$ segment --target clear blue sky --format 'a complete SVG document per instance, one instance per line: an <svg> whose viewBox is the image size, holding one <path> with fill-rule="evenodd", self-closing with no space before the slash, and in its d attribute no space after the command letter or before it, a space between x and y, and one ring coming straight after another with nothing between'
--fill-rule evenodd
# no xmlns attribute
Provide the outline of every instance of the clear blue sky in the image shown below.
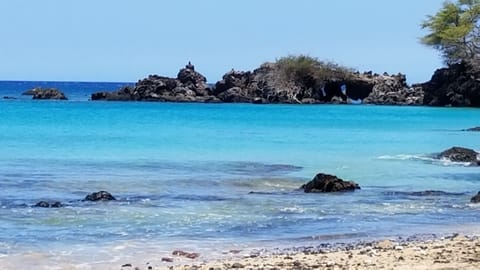
<svg viewBox="0 0 480 270"><path fill-rule="evenodd" d="M135 81L149 74L173 76L190 60L211 82L218 80L226 72L233 68L240 70L251 70L263 63L290 54L306 54L365 71L397 73L402 72L407 74L409 82L418 82L428 80L435 69L443 66L438 52L420 44L419 39L425 32L418 27L428 14L433 14L441 7L443 0L406 0L402 1L368 0L363 1L355 0L330 1L314 0L245 0L239 1L217 0L59 0L0 0L0 80L67 80L90 81Z"/></svg>

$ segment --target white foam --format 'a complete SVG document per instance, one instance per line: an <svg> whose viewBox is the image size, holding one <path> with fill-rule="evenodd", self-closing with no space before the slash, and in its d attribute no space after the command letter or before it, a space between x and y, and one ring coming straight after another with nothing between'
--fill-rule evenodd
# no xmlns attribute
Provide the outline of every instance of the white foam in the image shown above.
<svg viewBox="0 0 480 270"><path fill-rule="evenodd" d="M473 165L469 162L456 162L445 158L439 159L433 158L433 157L421 154L400 154L396 155L384 155L377 157L377 159L382 160L389 160L396 161L394 160L407 161L421 161L434 164L445 166L462 166L467 167Z"/></svg>
<svg viewBox="0 0 480 270"><path fill-rule="evenodd" d="M306 211L303 208L299 207L287 207L280 209L281 212L288 213L303 213Z"/></svg>

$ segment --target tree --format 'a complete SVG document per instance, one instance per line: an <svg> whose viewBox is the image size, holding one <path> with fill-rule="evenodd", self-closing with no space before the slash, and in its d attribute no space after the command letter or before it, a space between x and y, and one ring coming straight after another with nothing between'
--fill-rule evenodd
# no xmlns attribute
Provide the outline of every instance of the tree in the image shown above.
<svg viewBox="0 0 480 270"><path fill-rule="evenodd" d="M480 0L459 0L455 3L446 0L441 9L433 16L428 16L426 20L421 25L423 29L428 29L430 33L423 37L421 41L424 44L440 50L447 65L461 63L469 65L477 70L480 70L480 27L479 23L480 15Z"/></svg>

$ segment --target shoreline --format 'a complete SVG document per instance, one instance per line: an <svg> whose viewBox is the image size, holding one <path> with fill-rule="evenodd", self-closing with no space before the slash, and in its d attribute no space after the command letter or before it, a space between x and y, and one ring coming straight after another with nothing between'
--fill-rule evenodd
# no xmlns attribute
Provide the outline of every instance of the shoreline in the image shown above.
<svg viewBox="0 0 480 270"><path fill-rule="evenodd" d="M175 250L171 256L160 258L152 254L150 259L144 258L144 262L136 264L132 263L126 263L116 266L110 265L109 269L119 269L123 270L138 269L160 270L165 269L190 270L194 269L198 270L247 269L480 269L480 235L477 229L475 234L465 234L454 233L447 236L439 236L435 235L427 236L416 235L406 238L385 238L373 241L358 241L350 243L324 243L317 246L307 246L273 249L258 249L246 253L241 250L230 250L225 252L223 258L213 258L203 259L192 253ZM187 257L192 254L192 258Z"/></svg>

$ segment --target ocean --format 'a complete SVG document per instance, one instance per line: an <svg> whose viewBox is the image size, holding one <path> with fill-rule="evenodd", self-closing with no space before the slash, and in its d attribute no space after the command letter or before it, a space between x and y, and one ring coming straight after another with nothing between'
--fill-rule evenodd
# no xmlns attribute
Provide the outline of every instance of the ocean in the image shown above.
<svg viewBox="0 0 480 270"><path fill-rule="evenodd" d="M118 263L147 254L168 255L176 248L200 252L204 257L223 254L225 250L314 245L325 242L336 242L410 236L416 234L446 234L480 228L479 207L469 203L470 198L480 190L480 169L465 164L433 159L435 154L456 145L479 150L480 134L461 130L479 125L480 110L471 108L448 108L348 105L287 105L207 104L89 101L90 94L97 91L112 91L128 83L26 82L0 82L0 97L9 96L17 99L0 99L0 263L7 268L32 265L50 267L67 263L88 268L84 263ZM335 194L305 194L298 188L321 172L359 183L361 191ZM22 92L36 86L60 88L69 97L69 101L41 101L19 96ZM95 203L81 201L87 194L105 189L116 197L117 201ZM32 208L40 200L63 202L65 208ZM427 197L410 192L435 190L445 192Z"/></svg>

